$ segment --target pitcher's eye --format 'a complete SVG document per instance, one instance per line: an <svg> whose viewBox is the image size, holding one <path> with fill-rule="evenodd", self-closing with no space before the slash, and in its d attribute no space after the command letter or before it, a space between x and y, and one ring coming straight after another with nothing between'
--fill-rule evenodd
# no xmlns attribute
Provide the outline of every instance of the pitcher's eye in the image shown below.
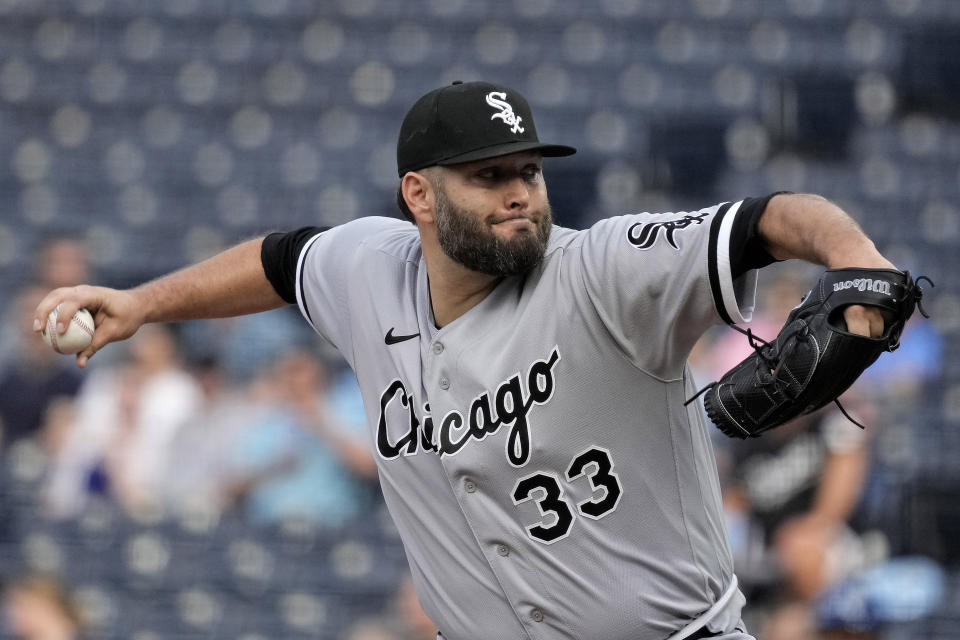
<svg viewBox="0 0 960 640"><path fill-rule="evenodd" d="M534 182L539 179L542 172L541 167L535 165L531 165L524 168L522 174L524 178L527 182Z"/></svg>

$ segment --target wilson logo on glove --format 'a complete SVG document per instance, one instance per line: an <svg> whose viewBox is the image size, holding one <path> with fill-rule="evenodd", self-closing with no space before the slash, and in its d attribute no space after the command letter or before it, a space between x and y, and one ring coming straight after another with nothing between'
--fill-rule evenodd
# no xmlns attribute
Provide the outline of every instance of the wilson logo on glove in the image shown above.
<svg viewBox="0 0 960 640"><path fill-rule="evenodd" d="M860 292L869 291L874 291L886 295L890 295L891 291L891 283L885 280L861 279L842 281L833 284L833 291L836 292L846 289L853 288Z"/></svg>

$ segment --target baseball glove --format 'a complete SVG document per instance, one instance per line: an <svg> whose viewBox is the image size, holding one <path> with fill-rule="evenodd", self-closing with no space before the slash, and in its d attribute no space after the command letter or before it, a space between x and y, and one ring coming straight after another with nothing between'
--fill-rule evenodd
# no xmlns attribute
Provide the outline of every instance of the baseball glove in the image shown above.
<svg viewBox="0 0 960 640"><path fill-rule="evenodd" d="M933 284L925 275L914 281L909 273L890 269L828 269L814 287L791 312L775 340L767 342L742 329L734 328L746 334L755 352L688 401L706 392L704 404L707 415L724 434L738 438L755 437L800 415L809 413L833 401L850 420L861 426L843 410L837 399L882 352L896 350L906 322L918 306L923 317L929 317L920 304L923 292L918 283L921 279ZM883 336L872 338L847 332L842 309L853 304L876 306L887 312Z"/></svg>

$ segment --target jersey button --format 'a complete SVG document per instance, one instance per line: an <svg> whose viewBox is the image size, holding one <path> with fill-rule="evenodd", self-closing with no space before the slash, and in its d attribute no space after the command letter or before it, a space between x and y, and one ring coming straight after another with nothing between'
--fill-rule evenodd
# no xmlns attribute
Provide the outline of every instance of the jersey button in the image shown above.
<svg viewBox="0 0 960 640"><path fill-rule="evenodd" d="M436 342L433 346L433 353L437 355L441 354L444 350L444 346L441 342Z"/></svg>
<svg viewBox="0 0 960 640"><path fill-rule="evenodd" d="M464 488L466 492L470 493L474 493L476 490L476 484L471 480L465 480L464 484Z"/></svg>
<svg viewBox="0 0 960 640"><path fill-rule="evenodd" d="M535 622L542 622L544 619L544 615L542 611L538 609L533 609L531 613L531 619Z"/></svg>
<svg viewBox="0 0 960 640"><path fill-rule="evenodd" d="M439 387L443 390L445 390L449 389L450 384L448 379L446 378L441 378L439 381Z"/></svg>
<svg viewBox="0 0 960 640"><path fill-rule="evenodd" d="M498 554L503 557L507 557L509 555L510 551L509 547L504 544L498 544L496 549Z"/></svg>

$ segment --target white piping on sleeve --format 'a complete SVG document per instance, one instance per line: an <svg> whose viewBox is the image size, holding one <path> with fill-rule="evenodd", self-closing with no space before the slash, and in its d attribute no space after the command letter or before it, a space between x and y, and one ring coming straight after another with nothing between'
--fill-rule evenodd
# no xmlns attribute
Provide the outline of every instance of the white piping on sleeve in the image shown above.
<svg viewBox="0 0 960 640"><path fill-rule="evenodd" d="M319 332L309 313L304 295L304 289L302 285L303 271L306 256L310 248L323 234L320 232L306 242L299 255L296 269L295 290L298 306L301 312L314 331Z"/></svg>
<svg viewBox="0 0 960 640"><path fill-rule="evenodd" d="M742 202L740 201L731 206L721 221L716 242L717 273L723 305L729 317L734 324L749 322L752 317L753 309L752 305L741 310L737 297L732 275L729 248L733 224ZM756 274L753 270L742 277L750 278L749 287L755 286Z"/></svg>

